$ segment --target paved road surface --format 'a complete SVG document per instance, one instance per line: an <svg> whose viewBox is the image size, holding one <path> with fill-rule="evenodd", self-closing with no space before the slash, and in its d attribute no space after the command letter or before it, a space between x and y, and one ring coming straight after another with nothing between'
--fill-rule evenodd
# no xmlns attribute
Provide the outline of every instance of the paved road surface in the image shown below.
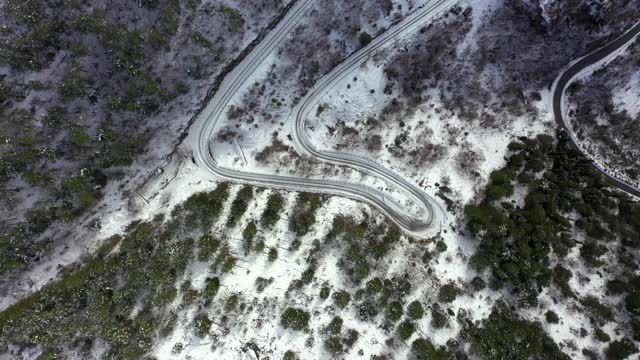
<svg viewBox="0 0 640 360"><path fill-rule="evenodd" d="M307 114L317 106L317 100L341 79L381 47L391 45L398 37L408 34L449 9L456 2L452 0L434 0L392 27L366 47L353 54L329 74L321 79L318 83L300 102L295 111L294 143L300 152L312 158L338 165L350 167L384 180L409 199L418 208L417 212L411 211L391 198L388 194L365 185L334 180L313 179L253 173L225 168L218 166L210 145L217 122L224 113L229 103L259 66L297 25L316 1L312 0L300 0L289 12L282 21L223 81L217 93L198 119L190 132L188 142L193 146L195 162L223 180L260 186L298 191L325 193L346 197L365 202L377 208L408 233L417 236L426 236L431 235L442 226L442 222L446 215L438 203L415 185L370 159L347 154L319 151L310 144L306 132L302 131Z"/></svg>
<svg viewBox="0 0 640 360"><path fill-rule="evenodd" d="M597 66L607 61L611 55L615 55L614 53L632 42L640 33L640 21L621 36L603 47L575 61L565 70L561 73L555 81L552 87L552 103L554 118L558 125L568 134L575 147L581 151L586 156L579 145L579 141L571 130L565 111L565 98L566 90L576 78L593 66ZM611 184L619 189L635 196L640 197L640 189L626 182L611 175L604 169L594 162L592 162L595 168L610 180Z"/></svg>

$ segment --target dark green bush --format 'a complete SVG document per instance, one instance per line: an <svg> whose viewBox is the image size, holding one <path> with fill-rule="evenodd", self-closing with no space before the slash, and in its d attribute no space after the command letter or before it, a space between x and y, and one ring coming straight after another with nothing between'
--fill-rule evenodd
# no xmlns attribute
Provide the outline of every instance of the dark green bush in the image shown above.
<svg viewBox="0 0 640 360"><path fill-rule="evenodd" d="M249 254L251 250L253 245L253 241L258 231L257 227L254 221L250 221L247 225L243 231L243 248L245 256Z"/></svg>
<svg viewBox="0 0 640 360"><path fill-rule="evenodd" d="M450 358L451 356L444 347L435 347L429 339L419 338L414 341L411 346L412 355L413 354L417 360L445 360Z"/></svg>
<svg viewBox="0 0 640 360"><path fill-rule="evenodd" d="M410 318L415 319L421 319L424 315L424 309L422 305L419 301L418 302L417 300L410 303L407 308L407 314Z"/></svg>
<svg viewBox="0 0 640 360"><path fill-rule="evenodd" d="M343 352L343 347L341 338L337 336L329 336L324 342L324 348L330 353L335 355Z"/></svg>
<svg viewBox="0 0 640 360"><path fill-rule="evenodd" d="M330 289L328 286L323 286L321 289L320 294L321 295L319 295L322 300L326 300L330 295L331 290Z"/></svg>
<svg viewBox="0 0 640 360"><path fill-rule="evenodd" d="M339 316L335 316L327 326L326 331L331 334L334 335L338 335L341 333L343 324L343 320Z"/></svg>
<svg viewBox="0 0 640 360"><path fill-rule="evenodd" d="M351 300L351 296L348 292L344 290L339 290L341 291L334 292L333 297L334 302L338 308L342 309L346 307L350 301Z"/></svg>
<svg viewBox="0 0 640 360"><path fill-rule="evenodd" d="M361 46L364 47L370 43L373 39L373 38L369 33L365 32L361 32L358 39Z"/></svg>
<svg viewBox="0 0 640 360"><path fill-rule="evenodd" d="M302 236L307 234L316 221L315 215L321 204L321 199L319 195L308 193L300 193L299 195L289 223L289 229L297 235Z"/></svg>
<svg viewBox="0 0 640 360"><path fill-rule="evenodd" d="M280 214L284 208L285 204L285 198L280 194L274 191L269 197L265 209L262 214L261 219L262 226L267 228L275 225L280 218Z"/></svg>
<svg viewBox="0 0 640 360"><path fill-rule="evenodd" d="M519 318L505 303L498 303L493 309L488 318L482 320L480 327L468 324L462 332L462 336L471 344L471 353L485 359L558 359L569 360L568 356L564 354L547 334L539 322L529 322Z"/></svg>
<svg viewBox="0 0 640 360"><path fill-rule="evenodd" d="M555 324L559 323L559 319L560 320L558 316L554 311L550 310L545 313L545 317L546 321L550 323Z"/></svg>
<svg viewBox="0 0 640 360"><path fill-rule="evenodd" d="M234 227L241 217L243 216L246 211L250 201L253 199L253 188L245 185L238 192L232 204L229 216L227 222L227 227Z"/></svg>
<svg viewBox="0 0 640 360"><path fill-rule="evenodd" d="M210 330L211 326L213 322L212 321L206 314L200 313L194 318L194 324L196 336L203 337L207 336Z"/></svg>
<svg viewBox="0 0 640 360"><path fill-rule="evenodd" d="M627 338L623 338L622 340L618 340L611 342L609 346L605 351L605 353L607 360L619 360L626 359L632 355L637 353L638 349L636 345L631 340Z"/></svg>
<svg viewBox="0 0 640 360"><path fill-rule="evenodd" d="M472 287L477 291L480 291L486 288L486 282L481 277L477 276L473 278L471 282Z"/></svg>
<svg viewBox="0 0 640 360"><path fill-rule="evenodd" d="M453 302L456 298L457 296L461 294L461 290L453 283L447 283L440 288L438 294L438 300L442 302L448 303Z"/></svg>
<svg viewBox="0 0 640 360"><path fill-rule="evenodd" d="M387 319L387 320L393 323L397 322L402 317L404 312L403 309L403 305L398 301L393 301L388 304L385 314Z"/></svg>
<svg viewBox="0 0 640 360"><path fill-rule="evenodd" d="M209 299L209 300L213 298L217 295L220 285L220 281L218 277L215 277L211 278L207 278L205 281L205 287L202 293L202 294L205 299Z"/></svg>
<svg viewBox="0 0 640 360"><path fill-rule="evenodd" d="M431 314L432 318L431 320L431 324L435 329L439 329L443 328L448 325L448 317L444 310L436 303L434 303L431 308Z"/></svg>
<svg viewBox="0 0 640 360"><path fill-rule="evenodd" d="M398 335L401 339L405 341L409 339L412 336L415 331L415 325L411 322L407 320L402 322L398 325L397 331Z"/></svg>
<svg viewBox="0 0 640 360"><path fill-rule="evenodd" d="M283 313L281 317L281 325L286 329L290 329L300 331L307 329L309 324L310 317L309 313L302 309L289 307Z"/></svg>

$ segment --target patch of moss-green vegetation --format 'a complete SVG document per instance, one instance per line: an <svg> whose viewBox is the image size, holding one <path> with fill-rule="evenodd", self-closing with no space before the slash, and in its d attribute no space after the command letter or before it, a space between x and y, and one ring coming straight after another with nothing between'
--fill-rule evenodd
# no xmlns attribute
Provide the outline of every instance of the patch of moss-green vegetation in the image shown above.
<svg viewBox="0 0 640 360"><path fill-rule="evenodd" d="M479 203L465 207L467 230L480 240L479 248L471 261L480 269L489 269L494 283L498 285L511 285L525 304L535 304L538 292L553 282L560 285L564 295L572 295L567 283L571 273L552 271L549 258L552 251L561 259L577 244L571 235L576 231L584 232L586 238L579 251L587 266L596 267L603 265L599 260L613 240L618 239L623 246L638 247L637 240L640 236L640 205L611 189L606 181L580 153L573 148L565 135L560 134L557 144L551 137L542 135L534 139L522 139L509 145L510 155L506 167L493 173L487 186L484 199ZM522 208L509 200L516 186L525 188L526 192Z"/></svg>
<svg viewBox="0 0 640 360"><path fill-rule="evenodd" d="M27 27L27 32L23 32L0 38L0 61L7 63L13 68L22 71L31 70L35 71L40 70L50 63L53 60L50 54L61 48L60 34L65 28L64 23L58 21L43 19L43 13L37 12L26 13L19 17L24 20ZM12 3L18 4L22 1L12 1ZM40 2L38 1L27 1L27 3Z"/></svg>
<svg viewBox="0 0 640 360"><path fill-rule="evenodd" d="M208 49L212 49L213 47L213 43L202 34L196 31L195 30L192 34L192 39L194 43L204 48Z"/></svg>
<svg viewBox="0 0 640 360"><path fill-rule="evenodd" d="M219 14L223 16L223 18L228 22L229 28L233 32L242 32L244 29L244 20L239 10L224 5L220 5L218 9Z"/></svg>
<svg viewBox="0 0 640 360"><path fill-rule="evenodd" d="M462 332L463 337L470 343L472 353L483 359L511 359L516 360L539 359L546 359L569 360L568 356L561 351L558 346L544 331L541 324L537 322L531 322L518 318L505 303L498 303L493 309L489 317L483 320L479 326L467 322Z"/></svg>

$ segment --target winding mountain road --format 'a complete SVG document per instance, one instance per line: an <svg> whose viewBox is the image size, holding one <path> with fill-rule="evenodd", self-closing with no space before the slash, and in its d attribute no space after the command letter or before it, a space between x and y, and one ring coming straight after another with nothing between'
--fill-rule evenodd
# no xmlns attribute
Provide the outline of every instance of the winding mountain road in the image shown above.
<svg viewBox="0 0 640 360"><path fill-rule="evenodd" d="M227 181L288 190L324 193L341 196L368 203L383 213L409 234L420 237L431 236L442 227L446 215L440 205L415 185L370 159L343 153L319 151L312 146L304 129L304 124L310 112L315 110L321 97L333 88L337 83L376 51L391 44L401 36L417 29L428 21L448 10L457 0L435 0L416 11L375 39L367 46L354 53L317 83L298 104L292 113L294 126L293 137L295 146L302 154L325 162L348 167L361 171L384 181L398 190L419 209L414 214L382 191L366 185L342 181L292 177L248 172L225 168L218 165L211 151L211 143L217 123L232 99L262 63L296 26L316 2L311 0L301 0L292 8L274 30L225 78L216 94L195 123L188 137L188 143L192 146L195 161L217 177Z"/></svg>
<svg viewBox="0 0 640 360"><path fill-rule="evenodd" d="M637 38L640 33L640 22L638 22L621 36L604 46L572 62L556 79L553 84L551 89L552 97L552 108L555 120L559 126L569 135L574 146L588 158L579 141L571 129L567 115L566 89L579 77L603 65ZM592 160L593 166L606 177L609 179L612 185L621 190L635 196L640 197L640 189L635 186L615 177L607 172L604 168Z"/></svg>

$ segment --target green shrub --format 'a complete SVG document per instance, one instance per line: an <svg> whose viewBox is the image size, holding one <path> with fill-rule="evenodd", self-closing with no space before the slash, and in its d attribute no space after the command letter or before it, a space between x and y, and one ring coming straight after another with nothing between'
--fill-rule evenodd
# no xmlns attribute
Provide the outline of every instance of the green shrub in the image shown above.
<svg viewBox="0 0 640 360"><path fill-rule="evenodd" d="M196 31L193 31L192 35L192 39L194 43L204 48L208 49L212 49L213 47L213 43L200 33Z"/></svg>
<svg viewBox="0 0 640 360"><path fill-rule="evenodd" d="M627 310L631 313L636 315L640 315L640 289L632 289L626 296L624 300L625 300L625 306Z"/></svg>
<svg viewBox="0 0 640 360"><path fill-rule="evenodd" d="M316 270L316 266L312 263L302 274L300 279L302 283L307 285L311 283L313 281Z"/></svg>
<svg viewBox="0 0 640 360"><path fill-rule="evenodd" d="M12 93L11 88L3 82L0 81L0 104L7 100L8 100Z"/></svg>
<svg viewBox="0 0 640 360"><path fill-rule="evenodd" d="M287 351L286 351L284 355L282 360L297 360L299 359L295 352L289 350Z"/></svg>
<svg viewBox="0 0 640 360"><path fill-rule="evenodd" d="M453 283L449 283L444 285L439 289L438 296L438 300L441 302L449 303L454 301L455 300L457 296L461 294L461 290Z"/></svg>
<svg viewBox="0 0 640 360"><path fill-rule="evenodd" d="M130 76L135 77L141 73L141 66L144 62L146 58L143 50L144 38L143 34L138 31L130 31L126 25L117 23L113 23L108 20L104 12L96 10L93 13L80 16L74 25L76 29L81 32L89 32L95 34L103 46L111 51L111 61L114 68L118 71L126 71Z"/></svg>
<svg viewBox="0 0 640 360"><path fill-rule="evenodd" d="M473 278L471 282L472 287L477 291L480 291L486 288L486 282L481 277L477 276Z"/></svg>
<svg viewBox="0 0 640 360"><path fill-rule="evenodd" d="M341 338L337 336L329 336L324 342L324 348L330 353L335 355L343 352L344 351L342 343Z"/></svg>
<svg viewBox="0 0 640 360"><path fill-rule="evenodd" d="M198 298L200 294L197 290L193 288L191 282L187 280L186 279L181 286L181 290L183 293L183 302L186 304L191 304L195 302Z"/></svg>
<svg viewBox="0 0 640 360"><path fill-rule="evenodd" d="M230 30L237 33L242 32L244 28L244 20L239 10L222 5L218 7L219 14L227 21Z"/></svg>
<svg viewBox="0 0 640 360"><path fill-rule="evenodd" d="M201 236L198 242L198 261L208 261L214 253L218 250L221 242L210 234L206 234Z"/></svg>
<svg viewBox="0 0 640 360"><path fill-rule="evenodd" d="M368 45L373 39L373 38L369 33L365 32L361 32L358 39L361 46L364 47Z"/></svg>
<svg viewBox="0 0 640 360"><path fill-rule="evenodd" d="M550 310L545 313L545 317L546 321L550 323L555 324L559 323L559 318L557 314L554 311Z"/></svg>
<svg viewBox="0 0 640 360"><path fill-rule="evenodd" d="M278 256L278 252L277 249L272 247L273 248L270 248L268 255L268 261L272 262L276 260Z"/></svg>
<svg viewBox="0 0 640 360"><path fill-rule="evenodd" d="M203 337L207 336L210 330L211 326L213 322L212 321L206 314L200 313L194 318L194 322L195 332L197 336L202 338Z"/></svg>
<svg viewBox="0 0 640 360"><path fill-rule="evenodd" d="M79 65L74 63L64 76L63 80L59 89L59 93L63 99L67 100L76 98L81 97L84 93L86 82L82 75L82 70Z"/></svg>
<svg viewBox="0 0 640 360"><path fill-rule="evenodd" d="M403 305L398 301L393 301L388 304L388 305L386 309L386 313L385 313L387 320L394 323L398 321L403 315Z"/></svg>
<svg viewBox="0 0 640 360"><path fill-rule="evenodd" d="M56 216L55 212L48 208L41 206L37 206L27 211L27 222L29 226L30 231L36 233L40 233L47 229L52 222L56 220Z"/></svg>
<svg viewBox="0 0 640 360"><path fill-rule="evenodd" d="M310 317L309 313L302 309L289 307L282 313L280 324L286 329L290 329L298 331L302 331L308 328Z"/></svg>
<svg viewBox="0 0 640 360"><path fill-rule="evenodd" d="M339 316L335 316L327 326L326 329L327 332L333 335L338 335L342 332L343 321Z"/></svg>
<svg viewBox="0 0 640 360"><path fill-rule="evenodd" d="M208 300L214 298L217 294L220 287L220 281L218 277L209 278L208 276L205 281L205 287L202 293L203 297Z"/></svg>
<svg viewBox="0 0 640 360"><path fill-rule="evenodd" d="M253 188L245 185L238 192L232 204L229 216L227 222L227 227L234 227L238 221L244 214L246 211L250 201L253 199Z"/></svg>
<svg viewBox="0 0 640 360"><path fill-rule="evenodd" d="M594 296L589 295L591 296L587 296L580 301L583 306L596 318L600 320L607 321L613 321L614 317L613 313L607 306L600 303L598 299Z"/></svg>
<svg viewBox="0 0 640 360"><path fill-rule="evenodd" d="M627 290L629 285L626 282L619 279L612 279L614 280L609 280L606 285L607 289L607 291L613 295L620 295L626 293Z"/></svg>
<svg viewBox="0 0 640 360"><path fill-rule="evenodd" d="M152 302L154 306L159 307L171 303L177 296L178 292L175 286L171 285L172 286L167 286L159 288Z"/></svg>
<svg viewBox="0 0 640 360"><path fill-rule="evenodd" d="M398 335L401 339L405 341L409 339L413 334L415 331L415 326L412 322L408 321L404 321L398 325L397 331Z"/></svg>
<svg viewBox="0 0 640 360"><path fill-rule="evenodd" d="M492 310L491 314L480 323L481 327L474 325L467 326L462 332L463 338L471 344L470 352L480 358L495 359L529 359L533 358L542 359L569 359L569 357L560 350L558 346L549 336L538 322L531 322L518 318L505 303L498 303Z"/></svg>
<svg viewBox="0 0 640 360"><path fill-rule="evenodd" d="M28 70L37 71L41 69L51 61L50 52L59 48L59 40L58 35L64 30L64 24L61 22L54 22L42 21L34 24L30 27L31 31L15 37L9 42L0 43L0 61L6 62L13 68L20 71Z"/></svg>
<svg viewBox="0 0 640 360"><path fill-rule="evenodd" d="M407 308L407 314L410 318L415 319L421 319L424 315L424 310L422 304L418 301L417 300L410 303Z"/></svg>
<svg viewBox="0 0 640 360"><path fill-rule="evenodd" d="M44 2L41 0L7 0L6 7L7 12L21 21L28 24L35 24L41 20L45 16L45 11Z"/></svg>
<svg viewBox="0 0 640 360"><path fill-rule="evenodd" d="M594 332L594 337L600 342L606 343L611 341L611 339L609 335L601 329L600 328L596 328Z"/></svg>
<svg viewBox="0 0 640 360"><path fill-rule="evenodd" d="M229 193L229 185L226 183L220 183L214 191L194 194L190 197L182 204L175 207L171 213L172 217L179 219L183 222L188 229L197 228L208 231L209 229L220 215Z"/></svg>
<svg viewBox="0 0 640 360"><path fill-rule="evenodd" d="M253 245L253 241L258 231L257 227L254 221L250 221L247 225L243 231L243 248L245 256L249 254Z"/></svg>
<svg viewBox="0 0 640 360"><path fill-rule="evenodd" d="M317 195L309 193L299 193L296 205L289 223L289 229L297 235L300 236L306 235L314 224L316 220L315 215L321 204L321 198Z"/></svg>
<svg viewBox="0 0 640 360"><path fill-rule="evenodd" d="M259 293L263 292L266 287L271 284L274 280L273 278L265 279L267 278L258 277L255 282L257 291Z"/></svg>
<svg viewBox="0 0 640 360"><path fill-rule="evenodd" d="M319 295L322 300L326 300L330 295L331 290L330 289L328 286L323 286L321 289L320 294L321 295Z"/></svg>
<svg viewBox="0 0 640 360"><path fill-rule="evenodd" d="M411 346L411 350L413 354L417 360L442 360L449 359L451 356L444 347L440 347L436 348L429 339L419 338L414 341Z"/></svg>
<svg viewBox="0 0 640 360"><path fill-rule="evenodd" d="M239 302L239 298L238 295L234 294L227 298L225 305L225 310L227 313L232 312L236 310Z"/></svg>
<svg viewBox="0 0 640 360"><path fill-rule="evenodd" d="M261 219L262 226L266 228L273 227L271 226L275 225L280 218L280 214L284 208L285 204L285 198L280 194L274 191L269 197L265 209L262 214Z"/></svg>
<svg viewBox="0 0 640 360"><path fill-rule="evenodd" d="M334 292L333 297L334 302L337 307L341 309L345 308L351 300L351 296L348 292L344 290L339 290L341 291Z"/></svg>
<svg viewBox="0 0 640 360"><path fill-rule="evenodd" d="M432 318L431 320L431 324L435 329L439 329L443 328L448 325L448 317L444 310L436 303L434 303L431 308L431 314Z"/></svg>
<svg viewBox="0 0 640 360"><path fill-rule="evenodd" d="M609 346L605 351L605 353L607 360L619 360L626 359L632 355L638 353L638 348L631 340L627 338L623 338L622 340L618 340L611 342Z"/></svg>

